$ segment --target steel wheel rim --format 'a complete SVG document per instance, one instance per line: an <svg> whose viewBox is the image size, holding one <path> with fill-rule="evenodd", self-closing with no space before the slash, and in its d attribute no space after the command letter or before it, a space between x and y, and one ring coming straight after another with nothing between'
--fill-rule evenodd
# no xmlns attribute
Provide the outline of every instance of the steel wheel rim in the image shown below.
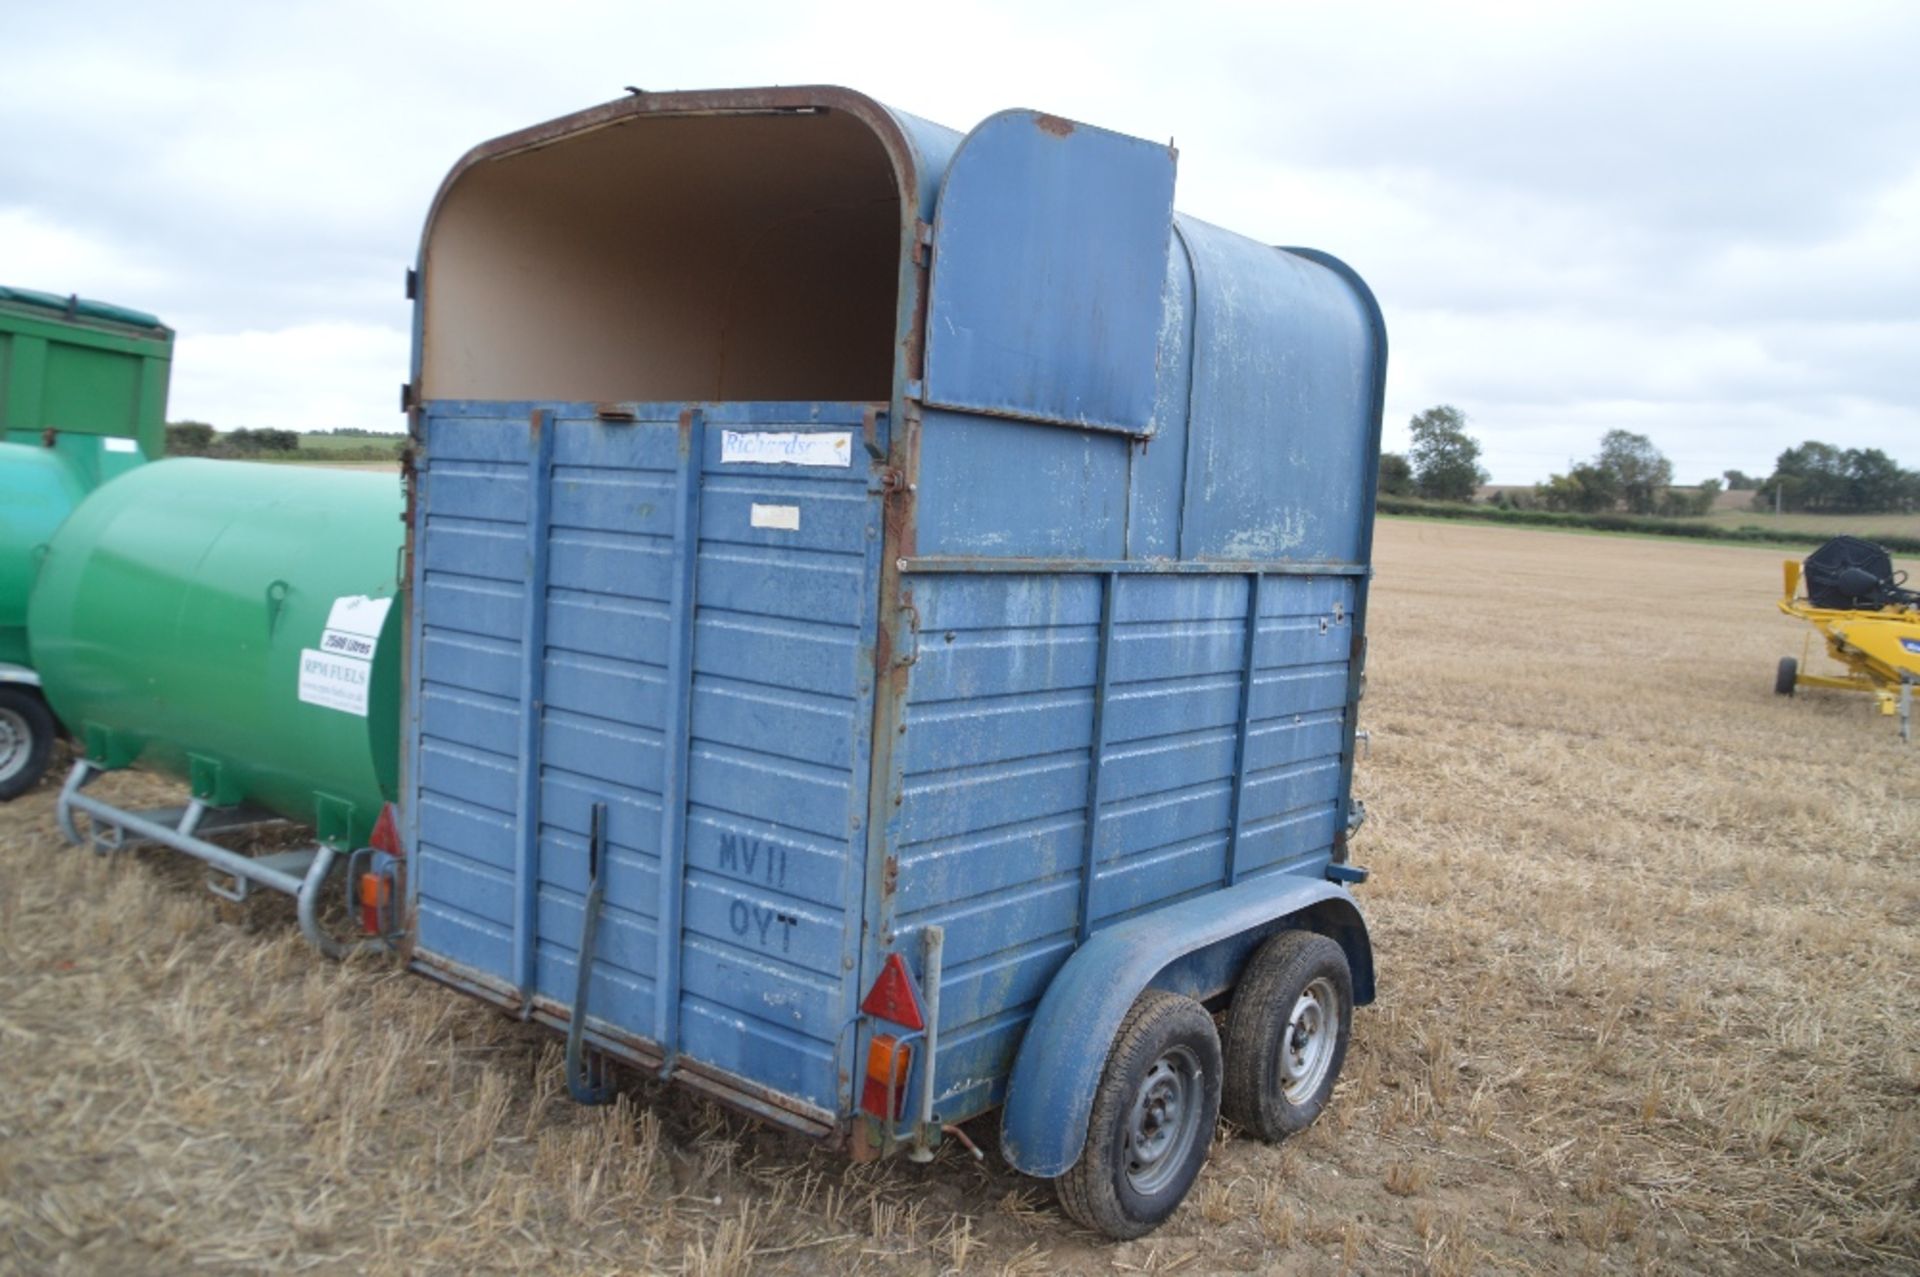
<svg viewBox="0 0 1920 1277"><path fill-rule="evenodd" d="M32 748L32 733L24 716L16 711L8 708L0 708L0 782L10 780L25 770Z"/></svg>
<svg viewBox="0 0 1920 1277"><path fill-rule="evenodd" d="M1204 1078L1198 1055L1188 1046L1173 1046L1155 1061L1137 1091L1129 1113L1125 1139L1125 1176L1132 1189L1143 1196L1157 1195L1180 1176L1201 1130Z"/></svg>
<svg viewBox="0 0 1920 1277"><path fill-rule="evenodd" d="M1339 996L1331 981L1323 977L1311 981L1296 1000L1278 1044L1277 1074L1282 1094L1289 1103L1297 1105L1307 1102L1322 1086L1331 1068L1339 1031Z"/></svg>

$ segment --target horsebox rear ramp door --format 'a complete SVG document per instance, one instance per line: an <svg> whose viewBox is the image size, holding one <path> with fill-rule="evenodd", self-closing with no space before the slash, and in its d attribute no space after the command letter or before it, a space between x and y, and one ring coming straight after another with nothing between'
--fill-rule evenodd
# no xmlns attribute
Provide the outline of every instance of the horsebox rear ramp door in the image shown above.
<svg viewBox="0 0 1920 1277"><path fill-rule="evenodd" d="M636 1059L678 1059L775 1094L781 1107L826 1124L848 1107L842 1072L859 952L882 507L866 444L886 420L864 404L622 405L440 402L427 407L416 519L413 698L409 726L418 966L496 1000L560 1021L574 1002L594 807L603 805L602 906L588 992L588 1027L601 1044Z"/></svg>

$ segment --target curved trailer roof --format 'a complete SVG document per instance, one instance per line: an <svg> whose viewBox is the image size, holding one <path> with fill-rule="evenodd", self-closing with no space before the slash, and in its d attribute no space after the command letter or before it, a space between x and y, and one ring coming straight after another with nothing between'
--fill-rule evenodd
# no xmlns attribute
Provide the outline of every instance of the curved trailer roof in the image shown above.
<svg viewBox="0 0 1920 1277"><path fill-rule="evenodd" d="M1012 503L1035 497L1019 473L945 503L935 488L952 449L990 447L982 420L1009 419L1131 439L1143 454L1088 484L1123 490L1118 557L1364 562L1368 556L1386 344L1377 304L1354 272L1319 252L1280 249L1173 212L1173 148L1027 110L999 112L964 136L846 89L801 87L635 95L486 142L462 157L442 184L422 234L414 400L875 401L922 438L919 553L1090 551L1064 533L1017 547L990 540Z"/></svg>

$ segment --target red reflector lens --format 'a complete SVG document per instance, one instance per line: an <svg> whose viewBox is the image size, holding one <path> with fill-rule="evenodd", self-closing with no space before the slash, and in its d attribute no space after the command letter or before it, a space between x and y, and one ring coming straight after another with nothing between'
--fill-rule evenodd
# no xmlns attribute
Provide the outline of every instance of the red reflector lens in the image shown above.
<svg viewBox="0 0 1920 1277"><path fill-rule="evenodd" d="M889 955L878 978L860 1005L862 1013L919 1031L926 1027L919 1001L903 960L897 952Z"/></svg>
<svg viewBox="0 0 1920 1277"><path fill-rule="evenodd" d="M391 803L383 804L381 812L370 836L369 846L399 858L404 855L397 830L397 824L394 813L394 807Z"/></svg>

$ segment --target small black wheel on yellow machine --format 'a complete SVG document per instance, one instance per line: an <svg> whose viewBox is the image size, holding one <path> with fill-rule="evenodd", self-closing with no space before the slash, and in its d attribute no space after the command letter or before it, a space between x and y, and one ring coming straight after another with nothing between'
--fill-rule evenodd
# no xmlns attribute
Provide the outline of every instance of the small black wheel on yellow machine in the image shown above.
<svg viewBox="0 0 1920 1277"><path fill-rule="evenodd" d="M1790 657L1783 657L1778 664L1774 689L1777 695L1793 697L1797 685L1798 671L1797 659Z"/></svg>

